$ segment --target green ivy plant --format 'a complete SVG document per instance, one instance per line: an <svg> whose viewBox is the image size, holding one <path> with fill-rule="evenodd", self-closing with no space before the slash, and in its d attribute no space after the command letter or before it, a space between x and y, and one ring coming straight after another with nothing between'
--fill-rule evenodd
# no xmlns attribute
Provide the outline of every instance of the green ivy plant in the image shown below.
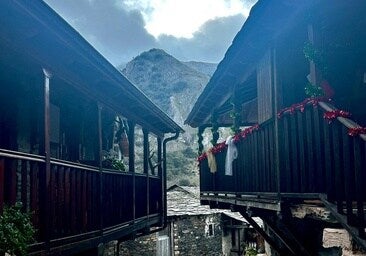
<svg viewBox="0 0 366 256"><path fill-rule="evenodd" d="M328 68L326 64L324 52L317 49L312 43L308 42L307 41L304 45L303 50L304 55L306 59L313 62L320 71L323 77L326 78L328 74Z"/></svg>
<svg viewBox="0 0 366 256"><path fill-rule="evenodd" d="M313 83L308 82L306 86L305 87L305 94L309 97L320 97L324 96L324 92L322 88L320 86L312 84Z"/></svg>
<svg viewBox="0 0 366 256"><path fill-rule="evenodd" d="M328 69L323 52L315 48L313 44L307 41L304 45L303 52L306 59L314 63L320 72L324 79L328 76ZM324 92L321 86L308 82L306 86L305 87L305 94L309 97L319 97L324 96Z"/></svg>
<svg viewBox="0 0 366 256"><path fill-rule="evenodd" d="M7 253L11 255L21 255L19 256L27 255L28 244L34 241L35 230L31 223L30 217L30 213L25 213L21 212L22 204L18 203L14 206L10 207L6 206L4 207L2 215L0 215L0 255Z"/></svg>
<svg viewBox="0 0 366 256"><path fill-rule="evenodd" d="M125 166L122 160L114 159L112 159L112 164L113 168L121 171L125 171Z"/></svg>

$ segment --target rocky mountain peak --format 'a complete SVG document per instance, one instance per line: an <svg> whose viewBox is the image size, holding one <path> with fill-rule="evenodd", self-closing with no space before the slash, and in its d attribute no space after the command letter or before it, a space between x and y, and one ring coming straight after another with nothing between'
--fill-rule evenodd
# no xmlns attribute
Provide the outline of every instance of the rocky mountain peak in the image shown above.
<svg viewBox="0 0 366 256"><path fill-rule="evenodd" d="M183 126L183 121L188 114L193 104L202 90L209 80L209 76L197 69L191 67L178 60L161 49L152 49L142 53L127 64L122 73L133 83L138 87L156 104L179 124Z"/></svg>
<svg viewBox="0 0 366 256"><path fill-rule="evenodd" d="M212 73L216 68L216 64L197 62L182 62L160 49L152 49L142 53L127 64L122 71L122 73L175 121L182 126L186 132L182 134L176 143L169 144L171 148L169 150L170 152L174 151L174 154L169 154L167 162L168 166L168 180L171 182L190 181L190 184L197 184L196 151L196 131L188 126L184 125L184 121L192 108L194 103L206 84L207 84Z"/></svg>

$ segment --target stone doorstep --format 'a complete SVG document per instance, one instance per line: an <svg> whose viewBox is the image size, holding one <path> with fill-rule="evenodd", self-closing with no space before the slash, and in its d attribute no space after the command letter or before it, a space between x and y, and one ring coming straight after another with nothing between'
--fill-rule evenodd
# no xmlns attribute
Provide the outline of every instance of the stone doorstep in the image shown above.
<svg viewBox="0 0 366 256"><path fill-rule="evenodd" d="M345 229L325 228L323 231L323 248L340 247L342 250L342 256L366 256L366 254L352 250L352 240L349 234Z"/></svg>
<svg viewBox="0 0 366 256"><path fill-rule="evenodd" d="M336 247L340 247L343 249L347 249L352 250L352 242L350 236L346 230L344 229L329 228L325 228L323 231L323 247L326 248Z"/></svg>

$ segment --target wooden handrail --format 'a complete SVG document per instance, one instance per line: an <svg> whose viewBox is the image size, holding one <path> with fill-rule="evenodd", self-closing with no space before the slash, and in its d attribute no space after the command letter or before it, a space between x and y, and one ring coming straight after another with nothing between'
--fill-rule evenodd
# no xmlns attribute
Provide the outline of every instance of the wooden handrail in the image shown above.
<svg viewBox="0 0 366 256"><path fill-rule="evenodd" d="M32 154L15 151L3 149L0 149L0 157L16 158L17 159L33 161L38 162L45 162L45 157L43 156Z"/></svg>
<svg viewBox="0 0 366 256"><path fill-rule="evenodd" d="M51 164L66 166L66 167L82 169L84 170L95 171L99 172L99 169L97 167L83 164L68 161L52 158L51 159Z"/></svg>
<svg viewBox="0 0 366 256"><path fill-rule="evenodd" d="M342 124L348 128L357 128L361 127L361 126L352 120L348 118L344 117L337 117L337 120ZM337 108L330 104L325 102L319 102L319 105L323 110L327 111L331 111L338 110ZM366 141L366 135L364 134L360 134L359 136L365 141Z"/></svg>

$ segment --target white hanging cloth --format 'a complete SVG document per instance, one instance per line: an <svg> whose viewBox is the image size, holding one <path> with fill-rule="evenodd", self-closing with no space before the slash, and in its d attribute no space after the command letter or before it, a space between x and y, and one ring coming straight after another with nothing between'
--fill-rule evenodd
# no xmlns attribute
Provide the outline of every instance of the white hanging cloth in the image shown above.
<svg viewBox="0 0 366 256"><path fill-rule="evenodd" d="M229 175L231 176L233 175L232 166L233 161L237 158L238 154L236 145L234 143L233 137L231 136L229 136L226 140L225 144L228 146L227 151L225 165L225 175Z"/></svg>
<svg viewBox="0 0 366 256"><path fill-rule="evenodd" d="M206 152L208 163L210 170L211 173L215 173L217 170L217 166L215 157L212 152L213 151L209 150Z"/></svg>

